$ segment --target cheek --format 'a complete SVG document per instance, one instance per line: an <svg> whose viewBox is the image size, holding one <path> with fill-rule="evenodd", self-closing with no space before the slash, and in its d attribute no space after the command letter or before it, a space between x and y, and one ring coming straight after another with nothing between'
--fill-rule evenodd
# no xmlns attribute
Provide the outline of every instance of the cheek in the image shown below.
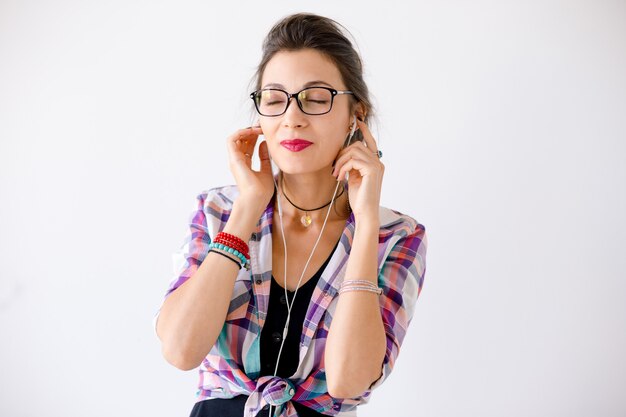
<svg viewBox="0 0 626 417"><path fill-rule="evenodd" d="M278 136L276 136L276 129L275 125L271 123L265 122L261 120L259 124L260 124L263 133L262 134L265 140L267 141L270 152L271 152L274 143L274 139Z"/></svg>
<svg viewBox="0 0 626 417"><path fill-rule="evenodd" d="M335 151L338 152L344 149L344 145L346 142L348 138L349 134L346 132L339 132L335 131L333 140L332 144L332 148L337 150ZM354 137L352 141L353 143L354 141Z"/></svg>

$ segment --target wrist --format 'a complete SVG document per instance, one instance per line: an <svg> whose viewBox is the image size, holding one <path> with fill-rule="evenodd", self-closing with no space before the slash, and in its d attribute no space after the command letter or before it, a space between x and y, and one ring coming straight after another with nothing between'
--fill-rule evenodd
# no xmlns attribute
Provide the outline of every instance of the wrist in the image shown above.
<svg viewBox="0 0 626 417"><path fill-rule="evenodd" d="M366 232L378 234L380 227L380 220L377 212L376 215L368 214L359 215L359 216L355 215L355 230L361 230L362 232Z"/></svg>
<svg viewBox="0 0 626 417"><path fill-rule="evenodd" d="M237 236L245 242L249 241L253 232L255 231L260 217L257 210L250 206L234 201L232 209L229 218L223 230L225 232Z"/></svg>

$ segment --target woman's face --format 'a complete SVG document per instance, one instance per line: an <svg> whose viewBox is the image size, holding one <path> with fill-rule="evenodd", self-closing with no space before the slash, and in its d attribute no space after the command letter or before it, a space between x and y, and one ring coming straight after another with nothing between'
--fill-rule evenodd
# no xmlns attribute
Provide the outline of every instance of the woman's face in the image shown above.
<svg viewBox="0 0 626 417"><path fill-rule="evenodd" d="M309 115L302 112L293 96L285 113L279 116L271 117L259 116L259 120L272 159L283 172L292 174L325 171L330 175L331 167L345 140L348 133L352 115L350 113L351 95L338 95L334 97L331 111L321 115ZM261 79L261 88L271 87L282 89L290 93L295 93L310 85L305 84L315 81L314 86L325 86L340 90L346 90L339 71L333 62L314 49L304 49L296 51L282 51L275 54L267 64ZM302 139L313 143L300 151L293 151L281 145L281 140Z"/></svg>

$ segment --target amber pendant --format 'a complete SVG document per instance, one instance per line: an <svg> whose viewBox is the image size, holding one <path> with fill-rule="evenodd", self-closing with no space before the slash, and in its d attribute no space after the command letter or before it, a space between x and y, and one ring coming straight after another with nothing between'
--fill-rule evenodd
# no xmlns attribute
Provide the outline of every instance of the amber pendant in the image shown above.
<svg viewBox="0 0 626 417"><path fill-rule="evenodd" d="M301 223L302 223L304 227L308 227L312 223L312 219L307 213L301 217Z"/></svg>

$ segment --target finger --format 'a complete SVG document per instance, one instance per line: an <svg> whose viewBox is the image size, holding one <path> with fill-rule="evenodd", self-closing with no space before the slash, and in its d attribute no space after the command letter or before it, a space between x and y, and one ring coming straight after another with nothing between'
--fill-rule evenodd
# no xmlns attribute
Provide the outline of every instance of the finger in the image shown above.
<svg viewBox="0 0 626 417"><path fill-rule="evenodd" d="M377 145L375 140L372 135L366 123L365 123L357 119L357 123L362 133L365 142L368 148L374 153L378 151Z"/></svg>
<svg viewBox="0 0 626 417"><path fill-rule="evenodd" d="M372 151L365 147L365 145L361 142L356 142L355 144L351 145L343 151L341 155L337 158L333 172L333 176L337 173L340 167L352 158L357 158L366 161L373 161L373 155Z"/></svg>
<svg viewBox="0 0 626 417"><path fill-rule="evenodd" d="M232 163L236 163L240 161L245 161L245 158L244 153L240 148L240 144L235 142L236 141L229 140L227 143L229 161Z"/></svg>
<svg viewBox="0 0 626 417"><path fill-rule="evenodd" d="M241 176L252 171L252 162L254 147L249 150L237 149L229 155L229 165L234 174L236 178L242 178Z"/></svg>
<svg viewBox="0 0 626 417"><path fill-rule="evenodd" d="M227 145L231 159L235 160L241 158L242 154L247 153L252 155L255 146L259 136L262 131L258 128L252 128L240 129L228 138Z"/></svg>
<svg viewBox="0 0 626 417"><path fill-rule="evenodd" d="M243 141L252 139L256 139L262 132L261 127L252 127L247 128L238 130L230 136L229 135L228 141L236 142L239 141Z"/></svg>
<svg viewBox="0 0 626 417"><path fill-rule="evenodd" d="M353 158L346 162L340 169L338 173L337 179L341 179L345 177L346 173L348 173L353 170L359 171L360 175L363 176L367 175L369 164L365 161L361 161L363 160Z"/></svg>
<svg viewBox="0 0 626 417"><path fill-rule="evenodd" d="M247 134L251 134L253 133L258 134L258 132L262 132L262 130L260 126L249 126L249 127L238 129L232 136Z"/></svg>
<svg viewBox="0 0 626 417"><path fill-rule="evenodd" d="M272 173L271 162L267 144L266 140L260 143L259 148L260 171L266 173Z"/></svg>
<svg viewBox="0 0 626 417"><path fill-rule="evenodd" d="M251 168L252 162L252 154L243 152L237 152L236 154L231 156L229 159L229 163L231 166L235 166L239 165L244 166L248 168Z"/></svg>

